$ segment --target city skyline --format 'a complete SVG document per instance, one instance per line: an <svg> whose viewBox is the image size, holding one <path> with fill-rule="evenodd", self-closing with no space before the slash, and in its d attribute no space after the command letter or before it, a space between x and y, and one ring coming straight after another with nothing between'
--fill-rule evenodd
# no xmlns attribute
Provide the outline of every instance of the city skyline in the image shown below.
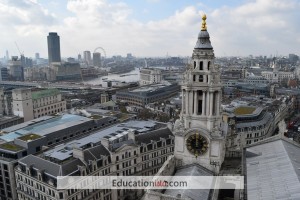
<svg viewBox="0 0 300 200"><path fill-rule="evenodd" d="M93 52L95 48L101 46L106 50L107 56L120 55L125 56L127 52L139 57L172 56L191 56L190 51L194 46L195 36L200 29L201 21L201 14L206 13L207 17L208 30L212 32L211 39L214 46L216 56L246 56L251 54L256 55L287 55L291 53L299 54L300 37L296 34L300 29L296 21L300 17L297 11L300 7L300 2L296 0L287 0L283 1L275 0L258 0L240 1L232 0L224 2L219 0L213 2L205 0L200 3L194 0L183 1L155 0L134 1L130 0L125 1L117 0L108 1L102 0L74 0L70 1L22 0L17 3L4 0L0 0L1 20L1 27L3 31L0 38L1 50L3 56L8 49L10 55L20 55L14 43L16 41L25 56L33 57L36 52L40 53L41 57L47 57L47 36L49 32L57 32L61 38L61 57L74 57L86 50Z"/></svg>

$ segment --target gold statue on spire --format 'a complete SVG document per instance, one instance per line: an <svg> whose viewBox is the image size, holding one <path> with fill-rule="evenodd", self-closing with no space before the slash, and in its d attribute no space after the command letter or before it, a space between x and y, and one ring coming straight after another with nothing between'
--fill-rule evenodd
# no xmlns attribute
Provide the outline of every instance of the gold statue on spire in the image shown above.
<svg viewBox="0 0 300 200"><path fill-rule="evenodd" d="M202 22L201 31L206 31L207 29L206 20L207 18L205 13L203 16L202 14Z"/></svg>

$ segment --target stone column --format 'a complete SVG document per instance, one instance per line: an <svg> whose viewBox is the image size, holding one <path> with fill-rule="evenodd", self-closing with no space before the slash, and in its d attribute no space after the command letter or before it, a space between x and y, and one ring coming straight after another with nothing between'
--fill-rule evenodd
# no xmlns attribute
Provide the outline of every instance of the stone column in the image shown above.
<svg viewBox="0 0 300 200"><path fill-rule="evenodd" d="M189 100L189 92L190 91L186 90L185 95L186 99L185 106L185 111L188 116L189 112L189 106L188 108L189 102L188 104Z"/></svg>
<svg viewBox="0 0 300 200"><path fill-rule="evenodd" d="M189 94L190 95L189 98L189 112L191 116L193 113L193 91L190 91Z"/></svg>
<svg viewBox="0 0 300 200"><path fill-rule="evenodd" d="M203 91L202 94L202 114L200 115L204 116L206 111L205 112L206 106L205 108L206 102L206 91Z"/></svg>
<svg viewBox="0 0 300 200"><path fill-rule="evenodd" d="M209 94L210 94L208 90L206 93L206 105L205 103L206 109L206 116L209 116L210 112L209 114L210 100L209 96L210 98Z"/></svg>
<svg viewBox="0 0 300 200"><path fill-rule="evenodd" d="M214 107L213 103L214 105L213 100L213 92L210 92L210 116L214 115L213 114L213 105Z"/></svg>
<svg viewBox="0 0 300 200"><path fill-rule="evenodd" d="M219 90L216 94L216 115L219 116L220 114L220 94Z"/></svg>
<svg viewBox="0 0 300 200"><path fill-rule="evenodd" d="M198 115L198 102L197 91L193 91L194 97L194 114L197 115Z"/></svg>
<svg viewBox="0 0 300 200"><path fill-rule="evenodd" d="M185 114L186 110L185 112L185 90L182 90L182 114Z"/></svg>

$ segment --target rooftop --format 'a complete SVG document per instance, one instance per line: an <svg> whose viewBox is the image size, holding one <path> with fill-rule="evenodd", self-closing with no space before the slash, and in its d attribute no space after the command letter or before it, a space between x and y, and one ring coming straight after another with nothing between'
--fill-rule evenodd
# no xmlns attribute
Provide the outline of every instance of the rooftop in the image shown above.
<svg viewBox="0 0 300 200"><path fill-rule="evenodd" d="M89 145L90 144L95 144L100 142L102 138L106 138L111 142L115 141L113 140L118 140L125 135L127 135L129 130L134 130L138 132L144 132L152 130L156 125L157 123L154 121L137 121L133 120L125 123L121 123L110 127L99 131L87 136L77 140L73 140L67 143L60 145L56 146L55 148L45 152L44 155L48 157L56 159L61 161L69 158L72 157L73 149L74 148L84 148L84 147Z"/></svg>
<svg viewBox="0 0 300 200"><path fill-rule="evenodd" d="M262 141L257 144L252 145L246 149L246 157L245 162L246 168L248 199L251 200L255 200L274 199L275 196L278 199L300 199L300 146L289 139L276 137L279 139Z"/></svg>
<svg viewBox="0 0 300 200"><path fill-rule="evenodd" d="M129 91L134 93L147 92L152 92L165 87L171 85L170 83L160 83L162 84L158 84L148 85L142 86L133 90Z"/></svg>
<svg viewBox="0 0 300 200"><path fill-rule="evenodd" d="M24 148L13 143L2 143L4 144L0 144L0 148L5 150L14 151L12 152L17 152L23 149Z"/></svg>
<svg viewBox="0 0 300 200"><path fill-rule="evenodd" d="M248 107L244 106L239 106L241 107L237 107L234 111L234 114L237 115L244 115L253 114L253 112L257 109L254 107L250 107L246 106Z"/></svg>
<svg viewBox="0 0 300 200"><path fill-rule="evenodd" d="M14 128L14 131L11 132L2 136L0 136L0 140L3 140L8 142L27 134L33 133L38 135L40 136L44 136L50 133L68 128L72 126L87 122L88 121L93 120L88 118L76 115L67 114L63 115L54 117L46 118L43 120L37 120L37 122L32 122L35 120L31 120L31 123L27 123L27 122L15 126L20 128L18 129Z"/></svg>
<svg viewBox="0 0 300 200"><path fill-rule="evenodd" d="M47 89L36 91L32 91L32 99L34 100L50 96L54 96L59 94L60 92L59 90L55 88L50 88L52 89Z"/></svg>
<svg viewBox="0 0 300 200"><path fill-rule="evenodd" d="M17 116L3 116L1 117L0 118L0 124L5 124L5 123L19 119L21 119L21 117Z"/></svg>
<svg viewBox="0 0 300 200"><path fill-rule="evenodd" d="M193 200L207 200L211 198L210 191L209 189L177 189L177 190L170 188L172 189L169 189L167 188L164 194L169 195L175 197L180 194L181 198L185 198ZM201 166L197 165L188 165L177 169L176 174L175 172L174 176L187 176L185 177L194 176L213 176L213 172L210 171Z"/></svg>
<svg viewBox="0 0 300 200"><path fill-rule="evenodd" d="M32 134L25 135L18 138L19 139L27 142L30 141L35 140L41 138L41 136L36 134L30 133Z"/></svg>

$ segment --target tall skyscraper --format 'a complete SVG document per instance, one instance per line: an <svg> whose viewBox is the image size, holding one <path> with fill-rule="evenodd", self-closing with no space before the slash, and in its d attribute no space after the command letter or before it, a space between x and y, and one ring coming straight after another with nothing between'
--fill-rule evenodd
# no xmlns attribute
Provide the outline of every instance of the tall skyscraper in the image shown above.
<svg viewBox="0 0 300 200"><path fill-rule="evenodd" d="M37 61L40 57L40 54L39 53L35 53L35 58Z"/></svg>
<svg viewBox="0 0 300 200"><path fill-rule="evenodd" d="M47 37L48 47L48 54L49 64L51 64L53 62L61 62L60 44L60 38L57 33L51 31Z"/></svg>
<svg viewBox="0 0 300 200"><path fill-rule="evenodd" d="M96 66L100 67L101 65L101 53L97 52L93 53L93 65Z"/></svg>
<svg viewBox="0 0 300 200"><path fill-rule="evenodd" d="M6 59L8 62L9 58L9 54L7 49L6 51Z"/></svg>
<svg viewBox="0 0 300 200"><path fill-rule="evenodd" d="M89 65L93 64L91 62L91 52L89 51L85 51L83 52L84 60L88 65Z"/></svg>

